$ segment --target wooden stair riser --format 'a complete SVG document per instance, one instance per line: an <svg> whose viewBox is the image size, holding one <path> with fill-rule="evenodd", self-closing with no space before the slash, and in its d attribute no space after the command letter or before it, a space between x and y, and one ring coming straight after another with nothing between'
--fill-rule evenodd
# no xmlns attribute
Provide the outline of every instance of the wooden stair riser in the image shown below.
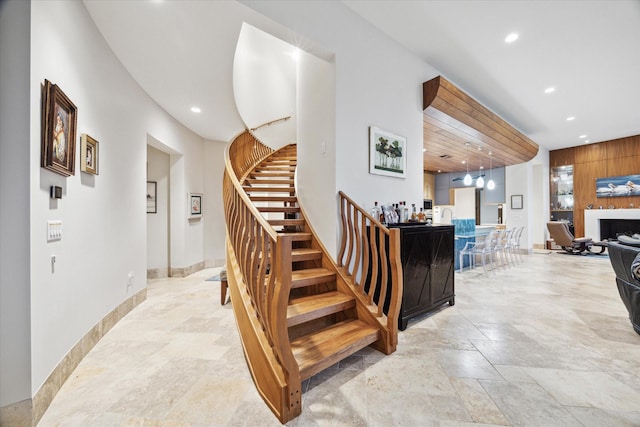
<svg viewBox="0 0 640 427"><path fill-rule="evenodd" d="M292 289L335 281L336 277L336 273L324 268L312 268L314 269L297 270L292 272L291 285Z"/></svg>
<svg viewBox="0 0 640 427"><path fill-rule="evenodd" d="M355 299L345 294L335 291L322 294L299 298L291 300L287 310L287 325L292 326L342 311L350 308L355 307Z"/></svg>
<svg viewBox="0 0 640 427"><path fill-rule="evenodd" d="M293 187L295 182L291 179L278 179L266 178L260 177L262 178L247 178L244 182L249 184L253 186L256 185L287 185Z"/></svg>
<svg viewBox="0 0 640 427"><path fill-rule="evenodd" d="M294 339L291 344L294 355L299 364L301 379L306 379L331 366L359 350L377 341L381 335L379 330L359 320L352 320L339 323L316 333Z"/></svg>
<svg viewBox="0 0 640 427"><path fill-rule="evenodd" d="M286 206L267 206L265 207L257 207L258 211L265 213L296 213L300 212L300 208L298 207Z"/></svg>
<svg viewBox="0 0 640 427"><path fill-rule="evenodd" d="M268 219L268 222L273 226L301 226L305 225L306 221L303 219Z"/></svg>
<svg viewBox="0 0 640 427"><path fill-rule="evenodd" d="M289 178L293 179L296 173L292 172L288 172L268 171L269 170L261 172L256 172L249 174L248 178L250 179L261 178L272 178L270 177L279 178Z"/></svg>
<svg viewBox="0 0 640 427"><path fill-rule="evenodd" d="M246 193L288 193L292 194L295 193L295 189L292 187L260 187L242 186Z"/></svg>
<svg viewBox="0 0 640 427"><path fill-rule="evenodd" d="M288 202L293 203L297 202L297 198L294 196L266 196L260 195L262 196L249 195L250 200L254 202Z"/></svg>

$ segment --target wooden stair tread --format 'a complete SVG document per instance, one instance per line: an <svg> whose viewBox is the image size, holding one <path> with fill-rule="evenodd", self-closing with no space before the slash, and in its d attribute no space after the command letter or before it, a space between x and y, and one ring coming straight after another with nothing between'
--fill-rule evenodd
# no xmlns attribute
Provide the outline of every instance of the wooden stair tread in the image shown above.
<svg viewBox="0 0 640 427"><path fill-rule="evenodd" d="M306 220L305 219L301 219L295 218L297 219L269 219L267 220L270 225L275 226L301 226L306 224Z"/></svg>
<svg viewBox="0 0 640 427"><path fill-rule="evenodd" d="M294 183L293 179L276 179L266 178L260 177L262 178L251 178L245 179L245 181L243 182L249 183L254 185L257 184L263 184L270 185L274 184L289 185L294 185Z"/></svg>
<svg viewBox="0 0 640 427"><path fill-rule="evenodd" d="M355 306L355 299L349 295L336 291L330 291L330 292L297 298L290 300L287 310L287 325L292 326L342 311Z"/></svg>
<svg viewBox="0 0 640 427"><path fill-rule="evenodd" d="M283 166L285 165L280 166L276 165L261 165L254 168L254 172L271 171L288 171L292 172L295 171L296 167L294 166Z"/></svg>
<svg viewBox="0 0 640 427"><path fill-rule="evenodd" d="M330 282L336 280L336 273L324 268L318 267L320 268L311 268L300 270L296 270L292 271L292 289L297 288Z"/></svg>
<svg viewBox="0 0 640 427"><path fill-rule="evenodd" d="M310 241L312 238L312 234L308 232L288 232L280 231L277 233L281 234L285 234L288 236L292 236L294 242L305 241Z"/></svg>
<svg viewBox="0 0 640 427"><path fill-rule="evenodd" d="M294 193L295 191L294 187L262 187L242 186L246 193L247 192L279 192Z"/></svg>
<svg viewBox="0 0 640 427"><path fill-rule="evenodd" d="M293 248L292 251L292 261L294 262L314 260L318 260L322 258L322 251L318 249L310 248ZM296 272L297 271L293 271L292 274ZM304 269L299 271L305 271Z"/></svg>
<svg viewBox="0 0 640 427"><path fill-rule="evenodd" d="M259 171L250 173L250 177L258 178L259 177L286 177L293 178L295 174L294 172L284 172L274 171L272 172L269 170L265 171Z"/></svg>
<svg viewBox="0 0 640 427"><path fill-rule="evenodd" d="M267 212L276 213L280 212L287 213L295 213L300 211L300 207L284 206L266 206L262 207L257 207L258 211L263 212Z"/></svg>
<svg viewBox="0 0 640 427"><path fill-rule="evenodd" d="M298 363L302 380L307 379L379 339L380 335L378 329L360 320L348 320L333 325L320 331L297 338L291 342L292 351Z"/></svg>
<svg viewBox="0 0 640 427"><path fill-rule="evenodd" d="M249 195L250 200L258 202L297 202L297 197L295 196L259 196Z"/></svg>

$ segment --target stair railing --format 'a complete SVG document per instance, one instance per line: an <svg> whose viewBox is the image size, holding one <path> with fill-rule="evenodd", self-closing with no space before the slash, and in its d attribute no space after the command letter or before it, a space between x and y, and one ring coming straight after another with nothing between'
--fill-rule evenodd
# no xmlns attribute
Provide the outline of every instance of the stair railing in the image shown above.
<svg viewBox="0 0 640 427"><path fill-rule="evenodd" d="M286 314L291 284L292 237L277 233L256 208L242 187L242 182L253 168L274 151L246 131L235 138L225 151L225 170L223 182L223 193L225 216L227 228L227 268L234 312L243 341L244 351L258 390L278 418L284 423L301 412L301 382L299 368L291 349L288 333Z"/></svg>
<svg viewBox="0 0 640 427"><path fill-rule="evenodd" d="M390 229L381 223L358 205L344 193L340 191L340 211L342 228L340 248L337 265L351 280L352 285L368 304L374 307L373 312L385 326L391 340L390 344L395 348L397 344L398 324L403 288L403 277L400 253L400 231L396 229Z"/></svg>

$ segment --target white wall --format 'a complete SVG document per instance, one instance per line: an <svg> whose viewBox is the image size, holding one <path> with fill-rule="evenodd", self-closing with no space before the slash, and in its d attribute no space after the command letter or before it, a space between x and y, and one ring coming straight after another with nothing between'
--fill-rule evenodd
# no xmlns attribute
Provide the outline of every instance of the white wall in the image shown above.
<svg viewBox="0 0 640 427"><path fill-rule="evenodd" d="M224 168L224 154L226 143L215 141L205 141L204 148L204 157L205 161L204 176L204 184L206 197L204 201L203 212L205 219L204 231L205 251L205 267L216 267L224 265L226 257L225 248L226 227L224 216L222 184L222 180Z"/></svg>
<svg viewBox="0 0 640 427"><path fill-rule="evenodd" d="M29 148L29 99L30 83L29 78L30 60L29 56L30 34L30 2L14 0L0 2L0 237L0 407L31 398L30 343L31 314L30 301L30 272L29 253L30 249L29 198Z"/></svg>
<svg viewBox="0 0 640 427"><path fill-rule="evenodd" d="M298 166L297 173L299 202L303 207L313 228L326 248L335 258L337 254L337 218L335 214L335 207L337 194L336 181L335 112L335 65L307 53L302 53L298 65L298 115L299 119Z"/></svg>
<svg viewBox="0 0 640 427"><path fill-rule="evenodd" d="M149 99L117 60L98 32L81 1L32 2L31 31L30 136L31 222L31 345L32 393L36 392L49 374L72 346L104 316L128 297L146 286L146 158L147 134L173 149L171 160L177 159L179 176L171 175L171 185L178 188L183 199L170 209L177 222L178 245L184 250L176 266L183 267L202 261L204 256L202 224L190 224L186 218L186 191L203 191L203 140L180 125ZM65 177L40 168L40 85L45 78L60 86L78 108L78 134L87 133L100 142L99 176L90 176L77 171L75 176ZM63 236L60 242L46 243L45 225L48 219L63 220ZM54 184L63 187L63 198L56 202L49 201L48 188ZM134 274L133 287L127 287L128 273ZM51 267L50 258L56 254L55 271Z"/></svg>
<svg viewBox="0 0 640 427"><path fill-rule="evenodd" d="M155 269L159 270L158 277L167 277L169 270L169 202L169 154L147 145L147 180L152 181L156 183L156 213L149 213L146 215L147 225L147 270Z"/></svg>
<svg viewBox="0 0 640 427"><path fill-rule="evenodd" d="M296 31L287 41L295 45L295 39L311 40L322 48L335 54L336 93L335 108L335 128L336 190L342 190L368 210L374 202L387 203L405 200L408 204L421 202L423 178L422 149L423 134L422 125L422 83L437 75L436 70L388 38L339 2L243 1L243 3L282 24ZM407 138L407 179L400 179L369 174L369 126L376 126ZM327 209L337 215L337 206L335 198ZM309 151L310 162L319 157L317 150ZM313 180L327 179L326 174L318 171ZM304 158L300 156L299 161L304 162Z"/></svg>
<svg viewBox="0 0 640 427"><path fill-rule="evenodd" d="M277 119L290 116L290 119L262 127L254 132L263 143L273 148L279 148L287 144L296 142L296 62L292 55L295 47L259 29L244 23L241 29L234 58L233 77L234 96L238 111L247 128L251 129Z"/></svg>
<svg viewBox="0 0 640 427"><path fill-rule="evenodd" d="M520 240L521 249L529 251L532 247L532 239L533 231L531 228L533 213L532 208L534 200L532 181L533 172L533 163L530 161L522 164L505 167L505 173L506 195L506 202L503 208L504 222L508 228L523 226L525 227ZM523 195L523 209L511 209L511 195Z"/></svg>

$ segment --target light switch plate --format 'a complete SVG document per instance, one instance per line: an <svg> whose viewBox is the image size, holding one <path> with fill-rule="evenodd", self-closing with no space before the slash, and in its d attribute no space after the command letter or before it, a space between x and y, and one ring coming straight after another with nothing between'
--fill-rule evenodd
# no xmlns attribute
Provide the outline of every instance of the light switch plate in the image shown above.
<svg viewBox="0 0 640 427"><path fill-rule="evenodd" d="M61 240L62 236L62 220L55 220L53 221L47 221L47 242L56 241Z"/></svg>

